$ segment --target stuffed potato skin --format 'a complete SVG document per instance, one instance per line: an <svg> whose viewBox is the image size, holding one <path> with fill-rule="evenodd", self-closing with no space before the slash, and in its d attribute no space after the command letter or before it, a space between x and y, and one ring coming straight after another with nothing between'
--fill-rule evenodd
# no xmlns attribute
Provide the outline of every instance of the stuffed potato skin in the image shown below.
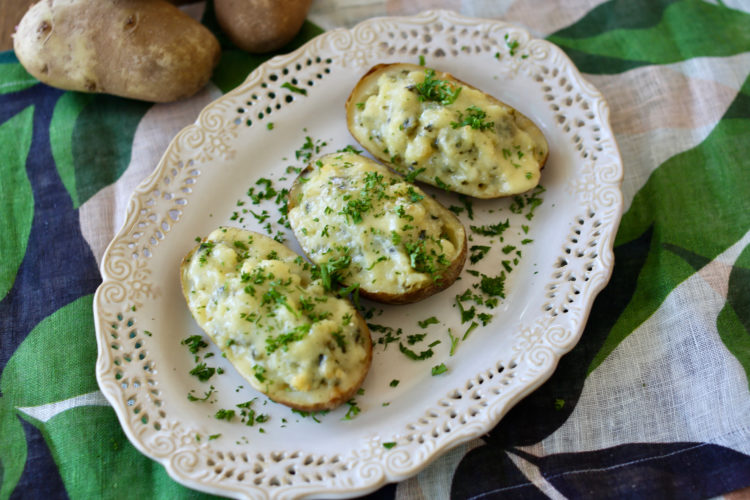
<svg viewBox="0 0 750 500"><path fill-rule="evenodd" d="M397 63L375 65L360 79L346 102L347 124L352 136L370 153L404 175L413 175L416 180L452 191L479 198L493 198L522 193L538 185L541 170L546 163L549 151L547 141L539 128L519 111L447 73L411 64Z"/></svg>
<svg viewBox="0 0 750 500"><path fill-rule="evenodd" d="M302 411L315 411L331 409L350 399L360 387L369 369L372 358L372 345L369 330L363 318L348 300L340 298L322 285L312 266L294 252L267 236L237 228L219 227L186 254L180 266L180 276L183 294L193 317L242 376L256 389L277 402Z"/></svg>
<svg viewBox="0 0 750 500"><path fill-rule="evenodd" d="M347 286L357 285L361 296L384 303L405 304L422 300L450 286L459 275L465 262L467 250L466 232L457 217L420 189L371 159L349 152L327 154L305 169L296 180L289 194L289 220L298 242L311 260L319 266L335 264L338 279Z"/></svg>

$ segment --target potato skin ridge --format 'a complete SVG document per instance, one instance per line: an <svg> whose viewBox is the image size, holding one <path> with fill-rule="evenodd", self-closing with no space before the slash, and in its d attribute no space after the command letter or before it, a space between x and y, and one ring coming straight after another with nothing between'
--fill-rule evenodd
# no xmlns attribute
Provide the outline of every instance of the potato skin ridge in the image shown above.
<svg viewBox="0 0 750 500"><path fill-rule="evenodd" d="M467 253L466 231L456 216L419 188L383 166L366 157L348 152L328 154L309 165L295 181L289 195L289 220L298 242L310 260L320 265L349 258L350 262L338 273L345 285L359 285L359 294L368 299L391 304L407 304L422 300L449 287L456 279L463 268Z"/></svg>
<svg viewBox="0 0 750 500"><path fill-rule="evenodd" d="M548 159L549 147L542 131L525 115L490 95L448 73L406 63L377 64L368 70L354 87L346 102L347 125L352 136L373 156L404 175L411 175L418 181L477 198L494 198L522 193L534 188L539 182L541 170Z"/></svg>

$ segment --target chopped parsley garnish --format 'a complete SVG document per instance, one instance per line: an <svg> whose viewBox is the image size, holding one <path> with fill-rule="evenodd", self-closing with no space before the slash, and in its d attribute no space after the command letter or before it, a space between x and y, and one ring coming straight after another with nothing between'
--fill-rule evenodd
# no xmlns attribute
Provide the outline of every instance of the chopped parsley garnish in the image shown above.
<svg viewBox="0 0 750 500"><path fill-rule="evenodd" d="M514 56L516 52L516 50L519 46L519 44L518 40L509 40L509 35L506 33L504 37L507 46L509 50L509 55Z"/></svg>
<svg viewBox="0 0 750 500"><path fill-rule="evenodd" d="M426 337L426 333L423 333L419 334L411 334L407 336L407 342L409 345L413 345L417 343L422 341Z"/></svg>
<svg viewBox="0 0 750 500"><path fill-rule="evenodd" d="M394 442L386 442L382 443L384 448L389 449L391 449L396 446L396 443Z"/></svg>
<svg viewBox="0 0 750 500"><path fill-rule="evenodd" d="M472 245L470 248L470 256L469 258L471 263L474 264L483 258L489 251L491 247L483 245Z"/></svg>
<svg viewBox="0 0 750 500"><path fill-rule="evenodd" d="M436 376L447 372L448 370L447 366L443 363L440 364L432 367L431 372L432 376Z"/></svg>
<svg viewBox="0 0 750 500"><path fill-rule="evenodd" d="M355 399L351 399L346 403L349 407L346 413L342 420L351 420L357 415L361 412L361 410L357 403Z"/></svg>
<svg viewBox="0 0 750 500"><path fill-rule="evenodd" d="M231 421L235 416L235 411L230 409L219 409L214 415L216 419L223 420Z"/></svg>
<svg viewBox="0 0 750 500"><path fill-rule="evenodd" d="M332 291L339 282L341 276L341 272L349 266L351 262L351 257L347 254L335 258L329 259L326 263L313 266L312 271L314 279L321 279L323 286L326 291Z"/></svg>
<svg viewBox="0 0 750 500"><path fill-rule="evenodd" d="M477 226L471 225L470 228L478 234L488 236L500 236L503 232L509 228L510 224L508 219L506 219L505 222L500 222L496 224L492 225L487 225Z"/></svg>
<svg viewBox="0 0 750 500"><path fill-rule="evenodd" d="M359 198L351 200L351 198L339 213L340 215L344 215L348 223L350 222L355 224L363 222L363 214L370 210L372 207L372 203L370 199L364 198Z"/></svg>
<svg viewBox="0 0 750 500"><path fill-rule="evenodd" d="M346 342L345 338L341 332L341 330L339 330L331 333L338 346L343 352L346 352Z"/></svg>
<svg viewBox="0 0 750 500"><path fill-rule="evenodd" d="M193 390L190 391L187 396L187 399L192 402L202 401L206 401L213 394L214 390L214 386L210 386L210 390L206 392L204 392L204 397L200 398L193 395Z"/></svg>
<svg viewBox="0 0 750 500"><path fill-rule="evenodd" d="M418 354L405 346L402 342L399 342L399 348L401 352L409 358L413 360L424 360L429 358L434 355L434 351L430 348L421 352Z"/></svg>
<svg viewBox="0 0 750 500"><path fill-rule="evenodd" d="M458 337L453 335L451 330L449 327L448 332L449 338L451 346L450 349L449 355L452 356L454 355L459 341Z"/></svg>
<svg viewBox="0 0 750 500"><path fill-rule="evenodd" d="M464 116L462 112L458 111L458 122L451 122L450 124L453 129L459 128L467 125L473 129L483 131L494 127L494 122L485 122L486 112L479 108L473 105L466 108L466 116Z"/></svg>
<svg viewBox="0 0 750 500"><path fill-rule="evenodd" d="M496 277L482 276L480 284L480 289L486 294L492 297L496 297L505 298L504 286L506 277L505 273L502 273Z"/></svg>
<svg viewBox="0 0 750 500"><path fill-rule="evenodd" d="M491 320L493 316L492 314L484 313L478 313L477 318L482 322L482 326L486 326Z"/></svg>
<svg viewBox="0 0 750 500"><path fill-rule="evenodd" d="M295 156L297 160L300 160L306 163L309 162L313 154L317 154L320 152L321 148L327 145L325 142L318 141L314 142L310 136L306 136L304 144L297 150L295 152Z"/></svg>
<svg viewBox="0 0 750 500"><path fill-rule="evenodd" d="M448 264L447 259L444 254L438 255L434 249L428 251L426 245L426 240L418 240L414 242L405 242L404 245L410 259L410 265L416 271L430 274L434 281L441 279L440 271Z"/></svg>
<svg viewBox="0 0 750 500"><path fill-rule="evenodd" d="M464 334L462 338L462 340L466 340L471 332L476 328L479 326L477 322L472 322Z"/></svg>
<svg viewBox="0 0 750 500"><path fill-rule="evenodd" d="M356 148L351 145L348 145L343 148L342 148L336 151L339 152L346 152L354 154L361 154L362 152L361 150L357 150ZM321 165L318 166L322 166L322 163Z"/></svg>
<svg viewBox="0 0 750 500"><path fill-rule="evenodd" d="M253 370L255 378L260 382L265 382L265 374L266 368L257 364L253 366Z"/></svg>
<svg viewBox="0 0 750 500"><path fill-rule="evenodd" d="M417 324L422 328L427 328L429 325L434 324L439 324L439 320L434 316L433 316L417 322Z"/></svg>
<svg viewBox="0 0 750 500"><path fill-rule="evenodd" d="M416 177L422 172L426 170L426 168L421 168L413 170L412 170L407 174L405 178L406 182L413 183Z"/></svg>
<svg viewBox="0 0 750 500"><path fill-rule="evenodd" d="M434 69L426 69L424 82L414 85L420 101L432 101L437 102L443 105L450 105L457 99L461 91L462 87L458 87L453 85L447 81L435 78L435 73Z"/></svg>
<svg viewBox="0 0 750 500"><path fill-rule="evenodd" d="M415 203L420 201L424 199L424 195L420 194L421 193L416 192L413 186L409 186L407 190L407 193L409 197L410 201L414 202Z"/></svg>
<svg viewBox="0 0 750 500"><path fill-rule="evenodd" d="M434 179L436 186L447 191L450 191L450 187L438 177L436 176Z"/></svg>
<svg viewBox="0 0 750 500"><path fill-rule="evenodd" d="M456 299L456 303L459 309L461 317L461 322L462 324L472 320L476 313L476 309L473 305L468 309L464 308L462 300L463 300L463 296L458 296L457 294ZM469 290L466 291L469 292Z"/></svg>
<svg viewBox="0 0 750 500"><path fill-rule="evenodd" d="M462 203L467 212L467 215L470 220L473 220L474 216L473 207L473 205L466 195L460 194L459 195L459 199Z"/></svg>
<svg viewBox="0 0 750 500"><path fill-rule="evenodd" d="M327 410L316 411L312 412L293 409L291 411L296 414L304 418L310 417L314 421L317 423L321 423L321 420L317 417L326 415L329 411Z"/></svg>
<svg viewBox="0 0 750 500"><path fill-rule="evenodd" d="M298 87L294 85L289 82L286 82L281 85L282 88L286 88L292 92L307 96L307 90L303 88Z"/></svg>
<svg viewBox="0 0 750 500"><path fill-rule="evenodd" d="M389 383L390 387L395 387L399 385L400 381L398 379L394 379Z"/></svg>
<svg viewBox="0 0 750 500"><path fill-rule="evenodd" d="M208 380L216 373L216 369L213 367L209 367L204 363L200 363L188 373L197 377L200 381L204 382Z"/></svg>
<svg viewBox="0 0 750 500"><path fill-rule="evenodd" d="M302 340L309 331L312 326L308 324L303 324L291 330L290 332L284 333L274 337L266 337L266 353L270 355L271 354L280 348L284 351L288 351L288 347L289 343Z"/></svg>

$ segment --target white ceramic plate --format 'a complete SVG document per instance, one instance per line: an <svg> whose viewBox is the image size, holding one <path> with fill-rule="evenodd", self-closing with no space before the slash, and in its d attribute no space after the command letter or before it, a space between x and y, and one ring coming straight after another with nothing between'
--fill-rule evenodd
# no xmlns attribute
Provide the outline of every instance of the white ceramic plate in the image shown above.
<svg viewBox="0 0 750 500"><path fill-rule="evenodd" d="M254 498L360 495L415 474L446 450L490 430L515 403L545 382L561 357L578 342L593 300L609 278L613 264L612 245L622 210L622 163L608 121L609 110L600 93L584 80L562 51L548 42L531 38L527 31L498 21L470 19L445 11L432 11L415 17L372 19L351 29L327 32L291 54L274 58L254 71L240 87L205 108L196 123L176 135L153 174L137 188L129 204L126 222L105 253L101 267L103 281L95 297L95 317L99 352L96 370L100 387L113 406L128 437L139 450L165 466L171 476L189 487L223 495ZM256 207L246 193L261 178L271 179L277 189L290 186L293 176L285 173L286 166L303 166L295 155L309 136L325 153L355 143L345 127L344 102L357 80L374 64L384 62L417 62L422 54L428 66L444 70L521 110L541 127L549 140L551 155L542 176L542 202L529 219L514 199L473 202L474 220L460 213L467 227L509 222L502 239L473 234L471 245L492 247L482 260L468 264L457 284L419 304L378 308L371 322L400 329L403 344L408 334L427 333L426 339L410 348L418 353L437 340L432 358L416 362L401 354L398 343L376 344L373 365L356 404L362 412L346 421L349 405L316 419L297 415L253 392L219 355L204 361L226 371L203 384L188 372L197 364L181 341L189 335L202 333L191 317L179 290L178 265L196 238L225 223L262 231L268 221L276 235L279 206L269 199ZM506 270L505 297L494 309L474 304L478 313L493 314L492 320L463 338L472 321L462 324L455 298L480 280L470 270L494 277ZM250 427L239 421L216 420L215 413L256 397L254 410L269 416L269 421ZM435 193L445 205L463 206L455 195ZM211 384L215 390L206 402L190 402L187 393L202 397ZM271 214L261 225L246 209ZM421 329L417 322L433 315L440 321ZM448 371L433 377L431 368L442 363ZM460 339L451 357L449 332ZM292 235L287 233L287 245L300 251ZM202 354L219 350L210 345ZM384 335L374 330L375 342Z"/></svg>

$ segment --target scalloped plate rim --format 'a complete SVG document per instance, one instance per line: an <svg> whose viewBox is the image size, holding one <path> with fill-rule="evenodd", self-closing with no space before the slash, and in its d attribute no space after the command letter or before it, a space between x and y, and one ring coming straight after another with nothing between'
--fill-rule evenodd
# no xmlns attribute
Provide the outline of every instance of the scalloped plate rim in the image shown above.
<svg viewBox="0 0 750 500"><path fill-rule="evenodd" d="M180 138L201 127L212 108L225 102L230 101L263 74L263 67L276 65L284 61L294 61L320 40L340 33L353 32L367 25L389 22L397 24L419 21L431 21L460 22L468 26L480 23L490 23L527 32L525 28L497 19L467 17L450 10L434 9L411 16L384 16L374 17L361 22L351 28L336 28L319 35L292 52L275 56L253 70L240 85L213 101L200 112L194 123L187 126L175 135L154 170L139 183L128 201L126 218L102 256L100 267L103 281L96 291L94 301L94 314L98 348L96 377L103 394L115 411L122 428L131 443L143 454L163 465L173 479L189 487L209 493L246 495L261 493L270 497L296 492L294 485L288 490L281 488L270 493L262 488L253 488L249 490L221 489L181 475L167 458L152 455L128 424L127 417L129 413L126 406L122 406L116 395L105 390L103 374L99 369L99 361L107 347L98 305L103 285L112 278L106 270L106 264L121 235L131 229L137 220L132 216L137 207L139 192L144 192L155 185L166 168L166 156ZM485 433L495 426L512 407L547 381L556 369L562 356L569 351L579 342L595 299L608 282L612 274L614 266L613 250L614 236L623 212L623 203L620 197L617 213L613 216L611 225L613 229L602 250L610 264L605 270L605 274L590 291L584 303L585 307L578 326L568 345L538 377L507 399L494 420L484 422L482 426ZM413 470L407 475L393 475L386 469L377 481L346 490L329 490L323 487L306 491L305 495L324 495L335 498L367 494L390 482L402 480L412 476L422 470L448 450L482 434L478 433L444 443L432 451L426 460L414 465ZM611 135L616 159L618 190L623 176L622 159L609 122L610 108L601 92L580 74L575 65L565 53L550 42L541 40L555 47L568 65L576 72L580 83L587 85L589 91L594 91L604 113L604 124ZM540 40L531 36L530 40Z"/></svg>

